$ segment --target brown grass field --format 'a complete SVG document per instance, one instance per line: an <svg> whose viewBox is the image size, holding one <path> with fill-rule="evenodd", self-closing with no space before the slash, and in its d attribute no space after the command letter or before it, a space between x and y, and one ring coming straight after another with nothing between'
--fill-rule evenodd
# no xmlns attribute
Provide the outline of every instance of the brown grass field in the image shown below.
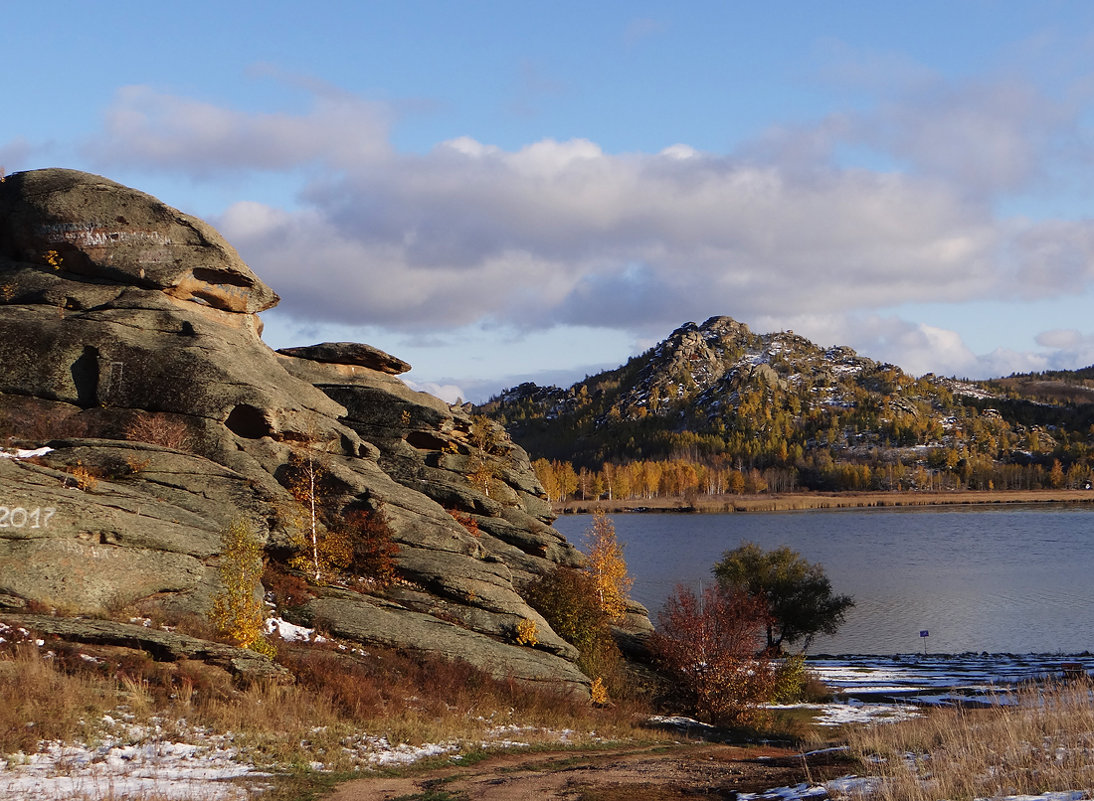
<svg viewBox="0 0 1094 801"><path fill-rule="evenodd" d="M582 501L574 500L553 504L555 514L588 513L598 507L611 514L642 511L655 512L686 512L709 513L791 511L818 509L965 505L976 504L1074 504L1079 503L1094 504L1094 490L1008 490L1002 491L884 492L803 493L701 496L697 499L689 500L679 496L642 499Z"/></svg>

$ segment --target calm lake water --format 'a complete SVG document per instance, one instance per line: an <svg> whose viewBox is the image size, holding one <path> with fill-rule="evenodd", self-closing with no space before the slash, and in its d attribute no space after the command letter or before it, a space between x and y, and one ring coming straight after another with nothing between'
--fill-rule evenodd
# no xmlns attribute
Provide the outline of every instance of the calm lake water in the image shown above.
<svg viewBox="0 0 1094 801"><path fill-rule="evenodd" d="M631 595L650 609L652 620L677 583L697 589L700 582L713 582L712 568L725 551L751 540L768 549L787 544L811 562L822 563L836 593L851 593L857 602L837 636L817 638L809 653L883 654L928 652L1077 653L1094 649L1094 508L1054 506L880 510L873 509L713 515L644 513L612 516L634 583ZM560 517L554 526L582 548L591 518L585 514Z"/></svg>

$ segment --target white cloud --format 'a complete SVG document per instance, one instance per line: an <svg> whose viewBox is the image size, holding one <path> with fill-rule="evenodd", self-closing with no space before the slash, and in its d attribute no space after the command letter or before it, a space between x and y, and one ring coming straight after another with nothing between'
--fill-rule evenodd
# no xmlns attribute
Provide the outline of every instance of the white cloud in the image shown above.
<svg viewBox="0 0 1094 801"><path fill-rule="evenodd" d="M624 29L623 36L624 43L629 47L634 47L650 38L666 32L668 28L667 24L654 18L642 17L631 20Z"/></svg>
<svg viewBox="0 0 1094 801"><path fill-rule="evenodd" d="M871 316L871 310L901 303L1044 297L1083 290L1094 281L1094 222L999 219L992 199L1038 177L1042 155L1074 124L1068 113L1024 85L939 88L925 79L901 103L880 107L874 114L833 115L812 126L771 132L736 155L711 155L679 142L656 153L610 154L590 139L542 140L512 151L462 135L421 154L399 153L388 142L388 111L377 105L330 91L317 92L301 113L250 113L133 86L120 92L92 149L104 161L182 171L207 178L221 170L273 171L300 181L299 208L291 211L252 201L238 202L213 221L283 299L282 310L299 321L324 321L423 332L490 322L528 331L562 324L625 329L637 337L660 337L686 320L726 313L745 320L812 318L833 344L846 342L915 371L972 374L986 364L1043 360L1007 352L977 357L953 331ZM838 166L833 155L843 145L871 147L911 166L903 172Z"/></svg>
<svg viewBox="0 0 1094 801"><path fill-rule="evenodd" d="M1044 156L1071 127L1070 111L1028 85L1014 79L954 86L937 82L911 97L889 105L876 119L876 124L865 134L868 140L899 158L907 160L922 174L938 176L976 194L987 194L1024 187L1031 181L1039 178L1046 162Z"/></svg>
<svg viewBox="0 0 1094 801"><path fill-rule="evenodd" d="M450 404L463 403L467 398L462 388L455 384L441 384L434 382L418 382L404 376L402 380L409 387L414 390L428 393L445 401Z"/></svg>
<svg viewBox="0 0 1094 801"><path fill-rule="evenodd" d="M1083 337L1081 333L1074 329L1057 329L1040 333L1036 338L1036 343L1044 347L1058 349L1069 348L1074 347L1082 343Z"/></svg>
<svg viewBox="0 0 1094 801"><path fill-rule="evenodd" d="M1054 369L1073 369L1094 363L1094 335L1085 335L1075 330L1045 331L1035 338L1040 349L1021 350L998 348L986 353L974 353L958 331L907 320L896 316L833 313L800 315L787 317L760 317L751 328L760 332L791 330L823 346L848 344L859 353L880 362L893 363L912 375L932 374L982 379L1018 372L1036 372Z"/></svg>
<svg viewBox="0 0 1094 801"><path fill-rule="evenodd" d="M86 151L97 162L107 166L150 166L176 169L202 176L221 171L232 172L245 169L284 170L319 161L338 168L359 167L388 154L386 113L381 106L333 92L311 95L312 105L306 114L245 112L186 97L162 93L147 86L135 85L120 89L105 116L103 133L87 144Z"/></svg>

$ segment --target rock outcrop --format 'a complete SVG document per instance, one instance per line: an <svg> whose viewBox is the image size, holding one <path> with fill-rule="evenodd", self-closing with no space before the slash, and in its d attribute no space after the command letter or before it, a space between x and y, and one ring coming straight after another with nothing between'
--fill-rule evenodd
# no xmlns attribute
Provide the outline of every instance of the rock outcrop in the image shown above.
<svg viewBox="0 0 1094 801"><path fill-rule="evenodd" d="M351 343L327 343L275 352L262 342L258 313L278 300L213 228L142 193L85 173L52 169L10 175L0 186L0 434L12 445L53 448L34 459L0 458L0 516L0 591L0 607L48 609L63 615L108 614L134 608L178 614L206 612L217 589L220 535L233 520L245 517L275 555L288 553L292 539L291 465L303 458L322 463L324 504L329 511L364 510L381 518L395 543L398 581L381 594L322 587L295 610L299 617L347 639L443 654L521 679L583 689L589 680L572 665L576 654L520 596L521 583L559 565L579 565L583 557L550 525L553 517L525 453L497 426L408 387L395 377L410 365L375 348ZM536 623L535 647L517 644L515 630L523 620Z"/></svg>

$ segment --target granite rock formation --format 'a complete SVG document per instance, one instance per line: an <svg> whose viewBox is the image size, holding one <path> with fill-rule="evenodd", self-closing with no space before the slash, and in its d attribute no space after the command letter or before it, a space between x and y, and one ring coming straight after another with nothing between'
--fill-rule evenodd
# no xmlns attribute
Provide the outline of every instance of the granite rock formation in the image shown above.
<svg viewBox="0 0 1094 801"><path fill-rule="evenodd" d="M523 600L520 583L559 565L580 565L583 557L550 525L553 517L525 453L498 426L408 387L396 377L410 365L373 347L351 343L327 343L275 352L262 342L259 313L278 299L211 227L137 191L87 173L53 169L13 174L0 184L0 436L0 445L53 448L34 459L0 458L0 507L24 510L0 529L0 611L48 610L66 616L109 615L136 608L170 614L205 613L217 588L220 535L234 519L246 518L276 556L288 550L291 538L286 466L301 455L321 460L326 475L324 503L335 510L362 509L381 516L397 544L398 582L381 594L322 587L294 613L342 638L459 658L503 675L583 690L589 681L572 663L577 653ZM518 645L513 634L523 620L536 623L535 646Z"/></svg>

